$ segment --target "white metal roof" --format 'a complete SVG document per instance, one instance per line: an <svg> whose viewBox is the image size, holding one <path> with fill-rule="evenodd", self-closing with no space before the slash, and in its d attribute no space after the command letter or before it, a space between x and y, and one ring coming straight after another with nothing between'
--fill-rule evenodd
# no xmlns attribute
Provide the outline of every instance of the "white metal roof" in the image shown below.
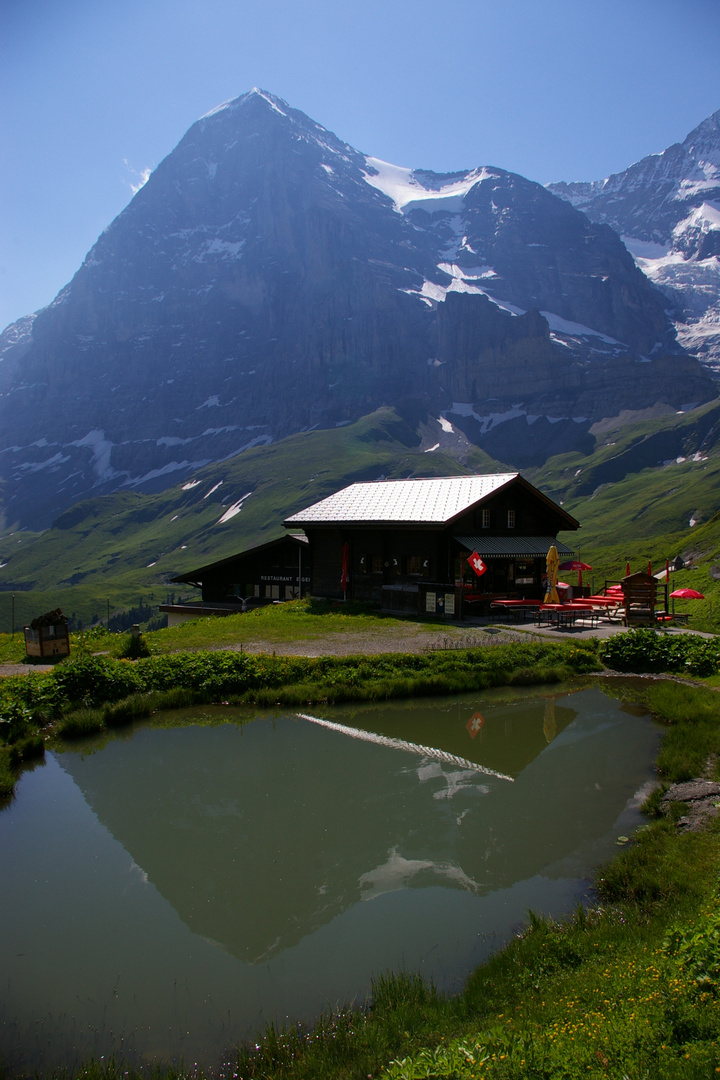
<svg viewBox="0 0 720 1080"><path fill-rule="evenodd" d="M286 525L301 525L305 523L359 522L387 522L444 524L517 477L519 473L500 473L483 475L355 483L295 514L286 521Z"/></svg>

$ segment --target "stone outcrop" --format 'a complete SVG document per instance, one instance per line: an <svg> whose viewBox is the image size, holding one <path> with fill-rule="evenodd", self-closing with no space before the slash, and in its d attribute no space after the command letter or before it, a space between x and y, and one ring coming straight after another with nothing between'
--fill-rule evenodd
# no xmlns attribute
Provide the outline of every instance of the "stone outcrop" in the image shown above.
<svg viewBox="0 0 720 1080"><path fill-rule="evenodd" d="M720 804L720 783L699 778L684 782L673 784L663 796L661 802L666 811L674 803L685 803L686 812L678 819L676 826L679 831L700 831L718 816Z"/></svg>

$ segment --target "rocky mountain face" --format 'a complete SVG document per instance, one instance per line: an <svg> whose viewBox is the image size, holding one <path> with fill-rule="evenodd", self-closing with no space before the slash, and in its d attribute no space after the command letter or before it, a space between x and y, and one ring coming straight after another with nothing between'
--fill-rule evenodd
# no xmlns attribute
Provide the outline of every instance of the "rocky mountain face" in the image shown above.
<svg viewBox="0 0 720 1080"><path fill-rule="evenodd" d="M720 373L720 109L695 128L682 143L675 144L660 154L647 156L623 172L598 182L550 184L548 189L583 211L594 221L609 224L619 233L641 269L672 302L679 343Z"/></svg>
<svg viewBox="0 0 720 1080"><path fill-rule="evenodd" d="M677 409L715 396L714 383L678 343L662 296L641 273L616 233L537 184L494 167L444 175L395 167L361 154L279 99L256 89L199 119L95 244L73 279L48 308L9 327L0 339L0 493L4 523L43 527L80 498L129 486L157 491L197 467L311 428L344 424L389 403L413 423L431 451L459 435L515 467L542 461L552 452L591 445L590 426L602 418L663 403Z"/></svg>

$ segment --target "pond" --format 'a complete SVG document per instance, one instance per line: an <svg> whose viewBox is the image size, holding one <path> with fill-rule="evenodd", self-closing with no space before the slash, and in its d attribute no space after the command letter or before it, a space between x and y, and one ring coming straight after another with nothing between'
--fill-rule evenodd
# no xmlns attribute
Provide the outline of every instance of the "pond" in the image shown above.
<svg viewBox="0 0 720 1080"><path fill-rule="evenodd" d="M217 1066L233 1045L271 1022L310 1020L321 1011L368 995L373 976L389 970L419 971L445 990L457 990L472 969L520 928L529 909L557 916L570 911L588 892L591 870L616 852L617 837L633 831L659 742L658 726L637 708L587 687L573 692L519 691L291 713L210 709L164 717L105 737L72 744L20 778L15 798L0 815L3 886L0 909L0 1057L13 1069L45 1069L114 1054L137 1064L153 1059Z"/></svg>

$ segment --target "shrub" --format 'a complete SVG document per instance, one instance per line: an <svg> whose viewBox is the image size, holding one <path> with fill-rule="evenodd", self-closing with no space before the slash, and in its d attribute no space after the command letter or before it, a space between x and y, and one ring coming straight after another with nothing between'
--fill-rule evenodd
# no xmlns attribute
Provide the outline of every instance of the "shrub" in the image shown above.
<svg viewBox="0 0 720 1080"><path fill-rule="evenodd" d="M106 726L111 727L119 727L133 722L138 719L148 718L157 706L155 698L161 695L137 693L114 704L107 705L103 711L103 719Z"/></svg>
<svg viewBox="0 0 720 1080"><path fill-rule="evenodd" d="M58 726L58 733L63 737L68 739L85 737L103 730L104 725L103 710L99 708L82 708L67 715Z"/></svg>
<svg viewBox="0 0 720 1080"><path fill-rule="evenodd" d="M81 704L90 708L109 702L118 701L143 688L135 666L125 661L115 661L104 657L84 656L63 661L53 672L59 693L65 701Z"/></svg>
<svg viewBox="0 0 720 1080"><path fill-rule="evenodd" d="M14 744L26 735L33 720L32 711L24 704L18 701L4 702L0 708L0 741L7 744Z"/></svg>
<svg viewBox="0 0 720 1080"><path fill-rule="evenodd" d="M151 656L150 649L145 638L141 635L135 636L131 634L126 636L121 648L118 653L119 658L134 660Z"/></svg>
<svg viewBox="0 0 720 1080"><path fill-rule="evenodd" d="M671 635L651 628L639 628L615 636L600 643L599 654L602 661L609 667L619 671L640 673L663 672L680 672L700 676L709 676L717 673L720 663L720 641L714 638L706 639L696 634Z"/></svg>
<svg viewBox="0 0 720 1080"><path fill-rule="evenodd" d="M17 768L25 762L44 756L44 742L42 736L36 734L34 735L29 735L16 742L9 748L10 760L12 766Z"/></svg>

